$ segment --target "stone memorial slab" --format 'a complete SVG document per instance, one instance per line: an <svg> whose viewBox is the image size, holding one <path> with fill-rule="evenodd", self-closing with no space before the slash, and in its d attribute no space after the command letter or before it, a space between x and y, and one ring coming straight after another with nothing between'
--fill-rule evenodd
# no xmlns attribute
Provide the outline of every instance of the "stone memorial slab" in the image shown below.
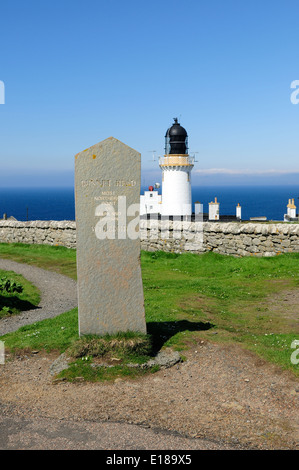
<svg viewBox="0 0 299 470"><path fill-rule="evenodd" d="M143 290L140 261L139 214L140 200L141 154L113 137L111 137L75 155L75 196L76 218L77 274L79 322L79 335L94 334L101 335L129 331L146 333Z"/></svg>

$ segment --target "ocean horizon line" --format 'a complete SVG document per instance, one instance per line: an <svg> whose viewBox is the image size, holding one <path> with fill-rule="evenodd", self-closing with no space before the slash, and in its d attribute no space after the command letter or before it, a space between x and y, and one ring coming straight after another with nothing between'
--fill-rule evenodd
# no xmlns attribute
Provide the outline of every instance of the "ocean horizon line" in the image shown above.
<svg viewBox="0 0 299 470"><path fill-rule="evenodd" d="M241 184L243 183L237 184L194 184L190 187L194 188L198 188L205 187L205 188L212 187L231 188L231 189L235 187L239 188L248 187L264 187L262 188L271 187L294 187L299 186L299 182L297 183L291 183L275 184L277 183L269 184L271 183L265 184ZM18 189L22 190L29 189L35 190L40 189L74 189L74 185L52 185L30 186L23 186L19 185L15 186L14 185L10 186L0 186L0 190L14 189ZM141 191L153 185L149 184L141 184ZM161 187L158 189L162 189L162 185Z"/></svg>

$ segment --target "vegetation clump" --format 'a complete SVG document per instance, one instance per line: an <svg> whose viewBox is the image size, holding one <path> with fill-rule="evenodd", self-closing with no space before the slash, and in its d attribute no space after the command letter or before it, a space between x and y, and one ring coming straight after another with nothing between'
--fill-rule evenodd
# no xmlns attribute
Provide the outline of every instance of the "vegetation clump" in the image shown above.
<svg viewBox="0 0 299 470"><path fill-rule="evenodd" d="M1 279L0 277L0 292L3 293L3 292L8 293L19 293L23 292L23 288L22 284L11 279L6 277L2 277Z"/></svg>
<svg viewBox="0 0 299 470"><path fill-rule="evenodd" d="M31 309L36 307L40 301L40 297L38 289L22 276L12 271L6 271L0 270L0 318L7 316L18 314L22 311Z"/></svg>
<svg viewBox="0 0 299 470"><path fill-rule="evenodd" d="M146 335L143 335L131 332L119 333L116 335L106 335L102 337L91 335L87 335L80 338L68 348L67 352L70 356L75 358L86 357L103 357L112 354L120 357L141 356L141 357L150 355L151 351L151 344L150 337Z"/></svg>
<svg viewBox="0 0 299 470"><path fill-rule="evenodd" d="M152 345L150 336L132 332L125 332L114 335L106 335L101 337L93 335L87 335L80 338L73 342L66 351L66 355L70 358L70 362L67 368L58 374L58 378L63 378L69 381L76 381L79 375L81 380L90 381L115 380L122 377L133 378L140 376L148 372L152 373L159 370L159 366L155 366L148 370L140 366L151 359Z"/></svg>

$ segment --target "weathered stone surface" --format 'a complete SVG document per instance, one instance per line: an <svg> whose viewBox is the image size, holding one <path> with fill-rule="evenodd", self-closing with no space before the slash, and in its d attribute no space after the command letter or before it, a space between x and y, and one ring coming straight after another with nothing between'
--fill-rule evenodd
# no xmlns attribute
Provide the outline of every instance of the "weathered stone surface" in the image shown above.
<svg viewBox="0 0 299 470"><path fill-rule="evenodd" d="M69 358L65 355L67 354L63 353L51 364L49 371L52 376L56 375L69 367Z"/></svg>
<svg viewBox="0 0 299 470"><path fill-rule="evenodd" d="M171 367L179 362L181 362L181 357L179 353L168 348L168 349L165 350L161 350L154 359L148 361L144 366L147 367L152 367L156 365L157 365L162 368L167 368Z"/></svg>
<svg viewBox="0 0 299 470"><path fill-rule="evenodd" d="M140 262L140 240L138 236L139 213L134 212L127 214L127 210L135 204L135 210L139 212L140 194L140 173L141 157L139 153L114 138L110 137L75 156L75 190L77 237L77 263L79 326L80 335L87 334L114 334L121 331L133 331L146 332L143 291ZM129 231L129 225L134 227L136 222L136 230ZM114 210L115 218L111 216Z"/></svg>

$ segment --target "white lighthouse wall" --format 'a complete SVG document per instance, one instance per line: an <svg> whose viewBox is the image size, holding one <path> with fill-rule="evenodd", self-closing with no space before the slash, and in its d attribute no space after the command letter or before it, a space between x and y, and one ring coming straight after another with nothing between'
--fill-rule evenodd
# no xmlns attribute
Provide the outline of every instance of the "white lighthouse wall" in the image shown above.
<svg viewBox="0 0 299 470"><path fill-rule="evenodd" d="M187 167L176 167L172 168L163 168L162 189L162 215L175 215L179 216L184 215L191 215L192 211L191 177L191 170Z"/></svg>

